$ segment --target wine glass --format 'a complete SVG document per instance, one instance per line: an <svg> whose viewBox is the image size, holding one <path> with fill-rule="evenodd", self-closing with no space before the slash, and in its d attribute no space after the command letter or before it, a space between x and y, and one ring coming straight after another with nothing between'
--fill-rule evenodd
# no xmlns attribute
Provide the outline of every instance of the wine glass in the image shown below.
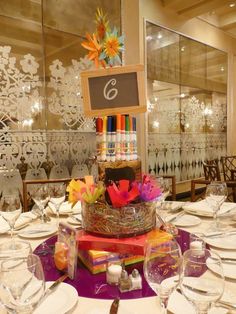
<svg viewBox="0 0 236 314"><path fill-rule="evenodd" d="M59 211L60 207L65 200L66 189L66 185L64 184L54 184L56 185L51 185L50 190L50 202L52 203L56 210L57 220L57 225L59 228Z"/></svg>
<svg viewBox="0 0 236 314"><path fill-rule="evenodd" d="M145 248L145 252L143 269L145 278L149 285L158 296L161 304L163 314L167 314L167 307L169 298L172 292L175 290L179 283L181 268L181 261L182 261L180 248L177 242L173 240L166 241L161 244L159 239L148 241L148 242Z"/></svg>
<svg viewBox="0 0 236 314"><path fill-rule="evenodd" d="M222 204L226 200L228 191L227 190L227 186L225 182L213 182L208 185L207 185L205 197L206 201L213 211L213 218L214 222L212 227L213 231L217 231L225 226L219 222L218 217L218 213Z"/></svg>
<svg viewBox="0 0 236 314"><path fill-rule="evenodd" d="M35 186L35 189L31 192L31 196L33 200L40 210L41 216L41 222L44 223L44 211L47 204L49 200L49 192L48 185L46 184L41 184L43 185L39 185Z"/></svg>
<svg viewBox="0 0 236 314"><path fill-rule="evenodd" d="M11 239L13 239L13 235L14 227L16 221L19 217L21 213L22 209L22 208L19 195L17 194L14 194L10 195L3 195L0 204L0 214L3 218L9 224L10 228Z"/></svg>
<svg viewBox="0 0 236 314"><path fill-rule="evenodd" d="M161 202L161 209L163 209L163 203L164 205L165 200L169 194L170 192L170 188L169 179L161 177L157 177L157 181L159 186L162 193L160 200Z"/></svg>
<svg viewBox="0 0 236 314"><path fill-rule="evenodd" d="M43 296L45 291L45 281L44 274L41 262L38 256L30 253L27 257L19 258L21 257L15 257L3 260L1 264L0 281L0 285L1 301L9 313L33 313L33 311Z"/></svg>
<svg viewBox="0 0 236 314"><path fill-rule="evenodd" d="M196 310L196 314L207 314L213 303L218 301L221 297L224 291L224 278L222 265L221 260L218 254L210 250L206 249L188 249L183 255L183 269L181 275L180 287L182 292L188 300L192 303ZM210 273L210 276L207 275Z"/></svg>

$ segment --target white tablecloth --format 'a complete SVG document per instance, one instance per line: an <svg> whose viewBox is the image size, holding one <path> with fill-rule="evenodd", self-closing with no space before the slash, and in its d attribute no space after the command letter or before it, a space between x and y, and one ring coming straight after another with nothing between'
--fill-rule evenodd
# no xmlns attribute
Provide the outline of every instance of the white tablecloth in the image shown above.
<svg viewBox="0 0 236 314"><path fill-rule="evenodd" d="M160 313L160 309L158 304L157 297L150 297L146 298L129 300L121 300L120 303L118 314L142 314L146 313L151 314L155 314ZM85 298L79 296L77 306L69 313L78 314L104 314L109 313L109 309L112 302L111 300L91 299ZM171 297L169 304L169 309L176 314L194 314L194 312L189 304L184 297L177 293L174 293ZM202 221L200 225L183 229L189 232L201 232L206 233L209 229L209 225L212 221L212 218L207 218L201 217ZM232 296L232 301L236 302L236 280L232 280L226 279L226 291L230 292ZM37 247L44 239L31 239L30 242L33 249ZM213 309L210 314L220 314L227 313L227 310L217 309ZM0 237L0 242L5 241L9 239L9 235L3 233ZM5 310L0 308L0 314L6 313ZM167 211L162 211L163 216L167 215ZM66 222L67 218L64 217L60 219ZM38 223L35 221L31 223ZM229 313L236 313L235 311ZM50 314L49 312L44 314ZM56 313L59 314L64 314L62 313Z"/></svg>

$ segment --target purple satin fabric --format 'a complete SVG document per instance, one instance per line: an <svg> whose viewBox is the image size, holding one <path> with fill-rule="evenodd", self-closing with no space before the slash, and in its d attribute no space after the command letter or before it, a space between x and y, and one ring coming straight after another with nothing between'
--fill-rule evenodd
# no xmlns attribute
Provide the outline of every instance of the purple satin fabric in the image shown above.
<svg viewBox="0 0 236 314"><path fill-rule="evenodd" d="M155 294L149 286L146 281L143 274L143 263L139 263L125 267L129 274L134 268L138 269L142 277L142 290L136 290L128 292L120 293L117 286L111 286L106 283L106 274L102 273L94 275L90 273L84 265L79 261L77 269L76 276L74 280L66 279L65 282L71 285L77 289L79 296L90 298L101 299L113 299L117 297L121 299L131 299L155 296ZM56 269L53 258L52 252L46 255L42 255L39 253L43 250L41 245L35 249L34 253L39 255L42 262L46 281L54 281L61 276L61 272ZM189 233L183 230L179 230L179 234L176 238L183 252L189 248ZM46 244L51 248L55 243L57 238L58 237L54 236L46 240Z"/></svg>

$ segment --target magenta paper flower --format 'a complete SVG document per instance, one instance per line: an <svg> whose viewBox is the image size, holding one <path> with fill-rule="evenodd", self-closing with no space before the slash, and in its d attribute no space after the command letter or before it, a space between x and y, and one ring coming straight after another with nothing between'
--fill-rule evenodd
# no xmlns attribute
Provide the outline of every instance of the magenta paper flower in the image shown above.
<svg viewBox="0 0 236 314"><path fill-rule="evenodd" d="M142 183L139 183L138 186L141 200L147 202L151 201L156 199L162 195L160 187L158 185L157 181L149 176L145 175L143 177Z"/></svg>

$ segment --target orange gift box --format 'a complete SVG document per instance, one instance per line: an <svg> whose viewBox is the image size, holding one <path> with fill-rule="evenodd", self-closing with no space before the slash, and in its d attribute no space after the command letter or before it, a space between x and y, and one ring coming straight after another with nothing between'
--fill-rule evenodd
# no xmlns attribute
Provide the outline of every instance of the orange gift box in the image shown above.
<svg viewBox="0 0 236 314"><path fill-rule="evenodd" d="M126 238L111 238L99 237L88 233L82 230L83 231L78 232L77 241L79 250L93 250L113 252L124 254L126 253L136 255L144 255L144 249L146 241L153 239L159 239L160 243L163 243L171 239L172 239L172 235L164 231L158 230L160 229L155 229L145 234L137 236Z"/></svg>

